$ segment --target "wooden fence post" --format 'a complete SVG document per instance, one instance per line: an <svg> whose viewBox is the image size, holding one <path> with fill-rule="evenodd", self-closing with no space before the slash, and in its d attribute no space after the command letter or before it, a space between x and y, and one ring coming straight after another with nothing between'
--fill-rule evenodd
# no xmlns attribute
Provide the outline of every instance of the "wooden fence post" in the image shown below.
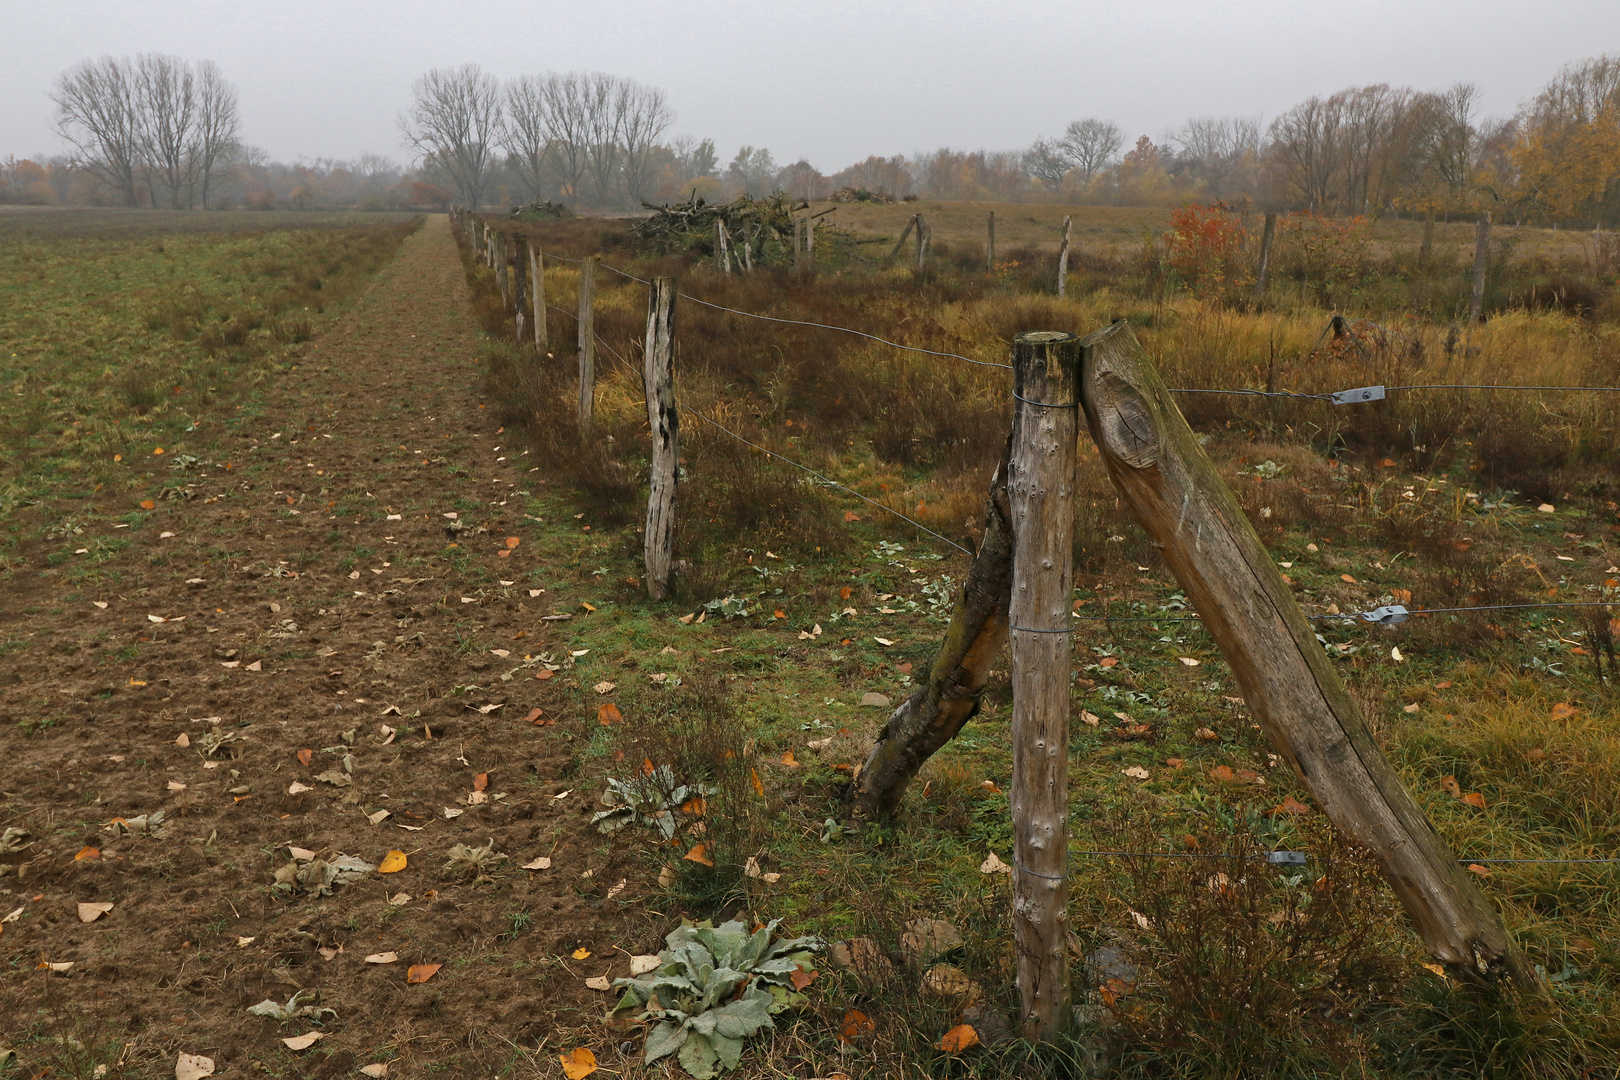
<svg viewBox="0 0 1620 1080"><path fill-rule="evenodd" d="M1475 979L1505 971L1526 985L1538 985L1532 969L1510 938L1493 902L1474 885L1387 762L1279 570L1213 466L1127 325L1122 320L1084 339L1080 394L1090 430L1114 484L1181 584L1228 662L1249 709L1332 823L1373 855L1429 950L1456 974ZM1014 625L1019 616L1014 594Z"/></svg>
<svg viewBox="0 0 1620 1080"><path fill-rule="evenodd" d="M803 274L806 269L803 235L807 222L800 218L794 218L794 239L793 266L796 273Z"/></svg>
<svg viewBox="0 0 1620 1080"><path fill-rule="evenodd" d="M931 234L925 219L920 213L916 215L917 235L916 271L920 273L925 270Z"/></svg>
<svg viewBox="0 0 1620 1080"><path fill-rule="evenodd" d="M716 217L715 224L715 244L716 270L726 274L730 274L731 268L729 256L727 250L726 233L724 222Z"/></svg>
<svg viewBox="0 0 1620 1080"><path fill-rule="evenodd" d="M543 355L547 353L549 343L546 302L544 288L544 273L543 252L538 244L531 241L529 247L530 274L532 295L532 306L534 322L534 341L537 351Z"/></svg>
<svg viewBox="0 0 1620 1080"><path fill-rule="evenodd" d="M1489 237L1492 223L1491 214L1487 211L1480 219L1476 228L1476 247L1474 257L1472 290L1469 323L1479 323L1482 319L1484 294L1487 270Z"/></svg>
<svg viewBox="0 0 1620 1080"><path fill-rule="evenodd" d="M578 407L578 426L583 433L592 423L594 396L594 359L595 345L593 305L595 270L601 256L593 255L581 260L577 320L578 332L579 394Z"/></svg>
<svg viewBox="0 0 1620 1080"><path fill-rule="evenodd" d="M919 220L919 215L914 214L907 222L895 245L890 254L889 259L892 260L897 257L904 245L906 240L916 226Z"/></svg>
<svg viewBox="0 0 1620 1080"><path fill-rule="evenodd" d="M514 237L512 248L512 306L516 327L516 343L522 345L526 337L529 289L529 275L530 261L524 257L528 246L527 238Z"/></svg>
<svg viewBox="0 0 1620 1080"><path fill-rule="evenodd" d="M1267 292L1270 256L1276 229L1277 217L1276 213L1265 213L1264 218L1255 289L1256 296L1262 296Z"/></svg>
<svg viewBox="0 0 1620 1080"><path fill-rule="evenodd" d="M1065 215L1063 222L1063 229L1058 263L1057 280L1057 296L1061 298L1065 297L1068 275L1068 265L1072 223L1070 215Z"/></svg>
<svg viewBox="0 0 1620 1080"><path fill-rule="evenodd" d="M1071 620L1073 507L1077 455L1080 337L1067 332L1029 332L1014 338L1012 355L1015 405L1007 483L1013 535L1013 577L1009 609L1013 701L1011 736L1013 762L1010 801L1014 833L1013 922L1022 1031L1027 1038L1049 1041L1059 1034L1069 1021L1067 877L1068 726L1073 624Z"/></svg>
<svg viewBox="0 0 1620 1080"><path fill-rule="evenodd" d="M991 210L988 215L987 252L986 267L987 273L993 273L995 266L995 214Z"/></svg>
<svg viewBox="0 0 1620 1080"><path fill-rule="evenodd" d="M814 216L807 216L804 223L805 233L805 272L810 275L814 275L815 265L814 230Z"/></svg>
<svg viewBox="0 0 1620 1080"><path fill-rule="evenodd" d="M652 442L649 497L644 537L644 556L649 596L655 601L666 598L671 570L679 449L678 445L679 417L675 401L673 374L674 320L677 281L671 277L655 277L650 289L644 355L644 385Z"/></svg>

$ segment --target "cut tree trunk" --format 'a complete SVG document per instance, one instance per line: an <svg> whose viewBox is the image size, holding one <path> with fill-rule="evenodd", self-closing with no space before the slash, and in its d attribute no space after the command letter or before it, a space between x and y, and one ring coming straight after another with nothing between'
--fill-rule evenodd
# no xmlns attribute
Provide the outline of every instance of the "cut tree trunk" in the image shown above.
<svg viewBox="0 0 1620 1080"><path fill-rule="evenodd" d="M1006 489L1006 451L990 480L983 537L957 599L940 648L931 665L927 679L891 714L852 785L848 796L853 812L866 819L893 814L908 786L927 759L958 734L967 721L977 713L992 664L1006 643L1008 607L1012 580L1012 538Z"/></svg>
<svg viewBox="0 0 1620 1080"><path fill-rule="evenodd" d="M1126 323L1117 322L1085 339L1081 395L1087 420L1110 477L1190 597L1229 664L1251 712L1333 824L1373 855L1425 944L1454 973L1479 980L1506 972L1524 985L1538 985L1534 973L1512 941L1493 902L1473 884L1384 757L1270 556L1204 452Z"/></svg>

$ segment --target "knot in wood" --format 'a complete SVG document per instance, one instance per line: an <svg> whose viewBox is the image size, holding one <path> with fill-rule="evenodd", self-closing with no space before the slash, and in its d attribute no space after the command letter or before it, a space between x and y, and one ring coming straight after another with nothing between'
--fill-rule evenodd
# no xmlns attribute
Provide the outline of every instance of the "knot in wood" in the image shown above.
<svg viewBox="0 0 1620 1080"><path fill-rule="evenodd" d="M1114 372L1105 370L1098 374L1095 381L1094 404L1106 448L1127 465L1139 469L1154 465L1159 458L1160 438L1156 419L1148 403L1134 387Z"/></svg>

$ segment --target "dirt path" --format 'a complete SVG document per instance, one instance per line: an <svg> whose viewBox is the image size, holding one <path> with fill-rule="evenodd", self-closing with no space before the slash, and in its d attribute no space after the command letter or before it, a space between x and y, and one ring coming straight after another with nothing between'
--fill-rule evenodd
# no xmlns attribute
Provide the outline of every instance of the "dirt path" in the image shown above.
<svg viewBox="0 0 1620 1080"><path fill-rule="evenodd" d="M21 573L0 614L5 637L16 643L0 679L0 824L31 833L19 850L0 855L0 914L22 909L0 934L0 1017L0 1039L49 1064L32 1035L72 1032L142 1076L172 1070L176 1052L211 1055L220 1067L281 1075L345 1075L361 1064L401 1058L391 1077L416 1075L427 1064L474 1076L584 1016L583 978L604 973L633 884L608 902L608 891L627 875L587 826L591 794L570 789L571 743L582 729L559 623L541 620L565 600L546 591L534 543L502 554L536 508L521 497L544 481L519 447L507 447L479 397L481 361L461 264L444 218L431 218L333 331L311 343L303 363L268 395L262 415L221 426L185 497L160 501L148 512L109 506L93 531L129 541L96 588L68 587L53 569ZM322 897L298 880L271 890L293 846L328 862L343 853L377 865L392 848L409 856L403 872L367 875ZM314 1049L294 1053L279 1041L314 1029L308 1017L281 1024L245 1009L305 989L337 1013ZM450 847L487 843L511 859L491 882L444 874ZM107 823L164 812L155 836ZM443 964L427 983L407 985L408 965ZM557 958L583 946L599 955L568 970ZM114 905L91 924L79 921L81 903ZM74 964L65 974L38 969L39 962ZM517 868L543 855L550 870Z"/></svg>

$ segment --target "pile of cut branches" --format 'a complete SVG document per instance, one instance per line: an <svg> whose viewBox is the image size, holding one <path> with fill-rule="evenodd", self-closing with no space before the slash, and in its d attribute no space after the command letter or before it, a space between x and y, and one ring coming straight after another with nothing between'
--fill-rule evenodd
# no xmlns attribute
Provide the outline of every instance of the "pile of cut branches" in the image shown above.
<svg viewBox="0 0 1620 1080"><path fill-rule="evenodd" d="M565 204L547 200L514 207L508 216L513 219L522 220L569 220L577 217L575 211Z"/></svg>
<svg viewBox="0 0 1620 1080"><path fill-rule="evenodd" d="M631 227L631 235L663 253L686 252L713 258L717 241L716 222L724 223L731 245L739 259L746 247L753 265L779 265L792 263L798 212L807 209L809 204L778 190L759 199L745 194L727 203L711 203L694 193L687 201L660 205L642 203L652 214ZM827 226L817 222L818 239Z"/></svg>

